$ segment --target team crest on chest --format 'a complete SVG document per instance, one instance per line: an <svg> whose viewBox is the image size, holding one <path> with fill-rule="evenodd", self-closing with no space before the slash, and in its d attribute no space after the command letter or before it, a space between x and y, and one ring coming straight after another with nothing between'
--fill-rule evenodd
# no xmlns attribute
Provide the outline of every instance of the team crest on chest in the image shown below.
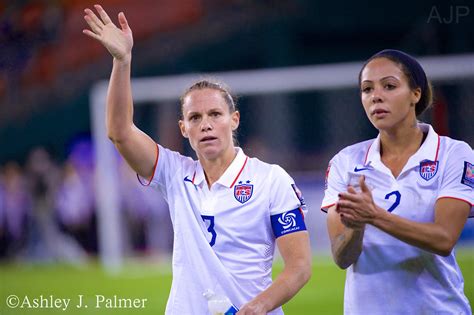
<svg viewBox="0 0 474 315"><path fill-rule="evenodd" d="M437 161L423 160L425 161L420 162L420 175L424 180L428 181L433 178L436 174L438 170L438 166L439 162Z"/></svg>
<svg viewBox="0 0 474 315"><path fill-rule="evenodd" d="M236 200L243 204L244 203L248 201L251 197L253 193L253 185L249 183L251 182L248 180L244 183L240 180L236 186L235 184L234 191L234 196Z"/></svg>

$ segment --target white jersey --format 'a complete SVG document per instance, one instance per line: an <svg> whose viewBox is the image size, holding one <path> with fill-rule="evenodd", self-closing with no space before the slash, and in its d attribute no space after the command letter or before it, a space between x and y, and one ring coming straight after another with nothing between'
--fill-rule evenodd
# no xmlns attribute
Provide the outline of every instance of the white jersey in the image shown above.
<svg viewBox="0 0 474 315"><path fill-rule="evenodd" d="M465 201L471 205L471 216L473 215L474 191L474 180L473 173L474 153L467 143L440 136L428 124L419 124L423 131L428 134L424 142L417 152L408 160L398 178L394 178L390 170L380 160L380 137L350 146L342 150L332 159L328 168L327 184L321 210L325 211L337 202L339 192L347 191L348 184L357 186L359 176L364 175L377 205L409 220L420 222L434 222L434 210L436 201L442 198L452 198ZM412 246L397 239L371 225L366 225L362 252L357 261L347 269L344 299L344 314L471 314L470 304L463 292L464 282L461 272L455 260L454 250L448 257L443 257Z"/></svg>
<svg viewBox="0 0 474 315"><path fill-rule="evenodd" d="M187 315L196 314L209 314L206 300L202 294L209 289L228 297L234 305L240 308L272 284L271 274L275 243L275 238L281 235L305 229L302 214L304 203L297 195L297 190L291 177L280 166L267 164L255 158L248 158L240 148L236 148L237 154L234 160L218 181L208 188L203 169L199 162L159 146L159 156L153 178L150 183L159 189L168 203L174 230L173 269L173 282L165 314ZM278 308L269 314L283 314L282 308Z"/></svg>

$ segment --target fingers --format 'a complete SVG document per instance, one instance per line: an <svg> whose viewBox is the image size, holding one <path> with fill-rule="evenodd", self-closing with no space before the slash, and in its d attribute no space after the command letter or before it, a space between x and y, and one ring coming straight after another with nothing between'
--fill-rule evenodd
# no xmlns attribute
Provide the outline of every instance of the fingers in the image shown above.
<svg viewBox="0 0 474 315"><path fill-rule="evenodd" d="M339 201L337 204L336 208L336 212L340 214L341 213L352 213L355 211L353 207L354 207L354 204L350 202L344 201Z"/></svg>
<svg viewBox="0 0 474 315"><path fill-rule="evenodd" d="M121 27L123 31L124 30L125 30L129 28L128 22L126 18L124 13L122 12L121 11L118 15L118 19Z"/></svg>
<svg viewBox="0 0 474 315"><path fill-rule="evenodd" d="M90 27L93 32L97 34L100 34L105 25L109 24L113 24L113 23L108 15L104 9L99 5L94 5L94 7L97 11L100 17L100 19L91 9L87 8L84 10L85 14L84 18ZM88 33L84 32L86 34L94 38L97 38ZM128 25L126 21L126 18L125 20L125 24Z"/></svg>
<svg viewBox="0 0 474 315"><path fill-rule="evenodd" d="M347 191L352 194L357 194L357 192L354 188L353 186L349 185Z"/></svg>
<svg viewBox="0 0 474 315"><path fill-rule="evenodd" d="M357 215L356 211L352 208L348 206L343 202L338 202L336 206L336 211L339 215L342 224L349 228L355 229L359 229L363 228L365 223L361 222L361 220Z"/></svg>
<svg viewBox="0 0 474 315"><path fill-rule="evenodd" d="M348 193L341 192L338 196L339 196L339 200L347 200L355 202L360 200L360 196L356 193L355 192L353 193L349 191Z"/></svg>
<svg viewBox="0 0 474 315"><path fill-rule="evenodd" d="M100 36L93 32L87 29L84 29L83 32L85 34L92 38L99 40L100 40Z"/></svg>
<svg viewBox="0 0 474 315"><path fill-rule="evenodd" d="M356 222L355 218L352 214L348 213L341 213L340 216L341 221L344 223L350 223L355 224Z"/></svg>
<svg viewBox="0 0 474 315"><path fill-rule="evenodd" d="M105 10L99 5L94 5L95 8L99 14L104 24L107 24L112 23L112 22Z"/></svg>
<svg viewBox="0 0 474 315"><path fill-rule="evenodd" d="M95 15L93 11L87 8L84 11L86 15L85 14L84 18L88 24L95 33L99 33L103 28L104 25L102 21Z"/></svg>

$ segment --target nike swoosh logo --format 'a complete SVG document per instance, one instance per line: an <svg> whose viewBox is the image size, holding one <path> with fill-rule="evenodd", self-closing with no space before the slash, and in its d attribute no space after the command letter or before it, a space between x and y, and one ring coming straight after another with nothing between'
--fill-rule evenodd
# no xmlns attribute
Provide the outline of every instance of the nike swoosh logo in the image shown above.
<svg viewBox="0 0 474 315"><path fill-rule="evenodd" d="M191 179L190 180L188 176L187 175L184 179L184 181L187 181L193 183Z"/></svg>
<svg viewBox="0 0 474 315"><path fill-rule="evenodd" d="M359 172L365 170L370 170L373 168L371 167L366 167L358 168L357 165L354 169L354 172Z"/></svg>

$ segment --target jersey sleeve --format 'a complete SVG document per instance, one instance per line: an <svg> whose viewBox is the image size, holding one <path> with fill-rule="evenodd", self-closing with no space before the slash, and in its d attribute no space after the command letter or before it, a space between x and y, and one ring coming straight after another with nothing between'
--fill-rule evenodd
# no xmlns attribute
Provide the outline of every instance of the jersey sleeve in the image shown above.
<svg viewBox="0 0 474 315"><path fill-rule="evenodd" d="M271 215L283 213L284 212L302 207L304 203L303 197L296 186L294 181L288 173L278 166L273 166L273 176L270 177L272 181L270 191L271 196L270 205L270 211ZM302 210L306 211L305 209Z"/></svg>
<svg viewBox="0 0 474 315"><path fill-rule="evenodd" d="M141 184L145 186L149 186L158 188L162 191L171 181L171 180L176 174L184 165L187 162L192 160L187 157L183 156L177 152L168 149L161 146L162 145L157 144L158 151L157 154L157 162L156 160L153 176L149 179L145 179L139 176L138 178Z"/></svg>
<svg viewBox="0 0 474 315"><path fill-rule="evenodd" d="M270 190L270 214L272 227L275 237L278 237L295 232L307 230L304 221L304 216L307 211L305 202L302 194L289 174L280 167L275 165L272 170Z"/></svg>
<svg viewBox="0 0 474 315"><path fill-rule="evenodd" d="M326 173L325 186L324 197L322 202L321 209L323 212L327 212L327 210L337 202L339 193L347 190L347 182L344 170L345 168L341 154L341 152L330 160Z"/></svg>
<svg viewBox="0 0 474 315"><path fill-rule="evenodd" d="M468 202L471 206L470 217L474 217L474 210L473 206L474 202L474 153L467 143L459 142L450 150L446 158L446 164L439 192L438 199L443 198L448 198L459 199Z"/></svg>

